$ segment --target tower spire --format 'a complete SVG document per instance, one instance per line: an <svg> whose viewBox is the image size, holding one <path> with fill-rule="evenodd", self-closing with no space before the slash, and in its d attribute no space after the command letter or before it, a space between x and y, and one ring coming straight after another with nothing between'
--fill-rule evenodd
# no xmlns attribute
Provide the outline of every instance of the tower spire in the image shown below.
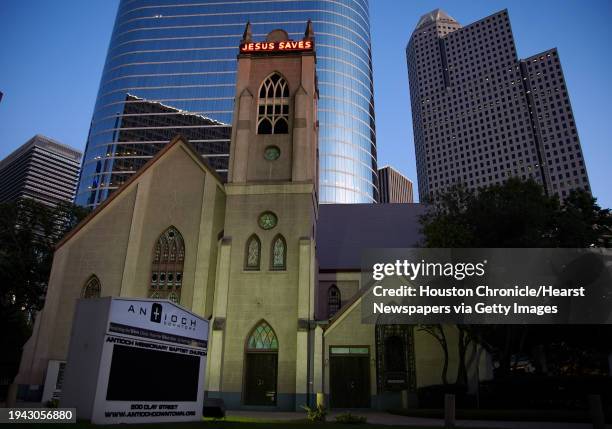
<svg viewBox="0 0 612 429"><path fill-rule="evenodd" d="M247 21L243 35L241 42L241 44L248 43L252 42L252 30L250 21Z"/></svg>
<svg viewBox="0 0 612 429"><path fill-rule="evenodd" d="M306 28L305 32L304 37L306 40L314 40L314 34L313 25L311 20L310 18L307 22Z"/></svg>

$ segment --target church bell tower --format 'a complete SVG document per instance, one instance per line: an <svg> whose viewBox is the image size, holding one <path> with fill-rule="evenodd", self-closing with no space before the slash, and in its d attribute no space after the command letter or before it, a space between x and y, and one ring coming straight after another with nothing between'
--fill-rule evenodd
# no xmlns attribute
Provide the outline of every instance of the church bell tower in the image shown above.
<svg viewBox="0 0 612 429"><path fill-rule="evenodd" d="M219 244L210 350L207 372L208 396L223 398L228 408L264 406L287 410L298 409L313 394L309 387L311 322L314 318L315 262L315 231L318 208L317 87L313 27L309 20L302 40L291 40L283 29L274 30L262 41L252 40L251 26L247 23L238 57L236 93L225 210L225 229Z"/></svg>

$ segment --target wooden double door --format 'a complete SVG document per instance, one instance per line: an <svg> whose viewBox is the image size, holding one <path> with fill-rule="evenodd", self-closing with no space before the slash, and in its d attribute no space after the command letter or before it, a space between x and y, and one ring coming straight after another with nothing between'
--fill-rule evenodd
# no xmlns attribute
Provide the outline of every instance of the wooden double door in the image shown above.
<svg viewBox="0 0 612 429"><path fill-rule="evenodd" d="M368 355L330 355L330 404L331 408L370 408L370 368Z"/></svg>
<svg viewBox="0 0 612 429"><path fill-rule="evenodd" d="M244 405L271 406L275 406L277 399L277 380L278 354L275 352L247 352L245 359L244 394Z"/></svg>

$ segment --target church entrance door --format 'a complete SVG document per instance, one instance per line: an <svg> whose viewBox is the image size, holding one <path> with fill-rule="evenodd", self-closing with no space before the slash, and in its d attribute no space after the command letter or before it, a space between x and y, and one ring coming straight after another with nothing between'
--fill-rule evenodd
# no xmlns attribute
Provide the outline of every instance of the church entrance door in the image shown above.
<svg viewBox="0 0 612 429"><path fill-rule="evenodd" d="M330 404L331 408L370 408L370 380L369 349L361 347L332 347L330 355Z"/></svg>
<svg viewBox="0 0 612 429"><path fill-rule="evenodd" d="M246 353L245 397L245 405L253 405L272 406L276 405L277 365L277 353Z"/></svg>
<svg viewBox="0 0 612 429"><path fill-rule="evenodd" d="M244 382L243 387L244 394L243 399L245 405L271 406L275 406L277 402L278 344L278 340L272 328L267 322L262 320L253 329L247 339L245 350Z"/></svg>

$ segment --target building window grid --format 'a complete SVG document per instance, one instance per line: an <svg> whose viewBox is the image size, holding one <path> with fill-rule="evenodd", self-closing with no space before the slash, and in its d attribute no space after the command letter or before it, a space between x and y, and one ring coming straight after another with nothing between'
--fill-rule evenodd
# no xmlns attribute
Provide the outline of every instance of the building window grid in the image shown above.
<svg viewBox="0 0 612 429"><path fill-rule="evenodd" d="M450 98L449 94L437 89L441 81L436 81L435 86L432 78L440 65L438 61L422 61L421 56L425 54L425 48L430 53L434 47L433 40L440 36L432 32L426 44L420 45L423 35L413 36L408 49L409 67L412 89L416 78L419 88L419 96L422 100L422 108L413 110L417 127L416 146L420 165L424 165L423 142L428 147L433 124L441 128L436 128L436 138L433 142L446 141L443 145L436 143L432 161L428 155L425 174L422 167L418 168L420 175L427 174L430 178L428 187L427 181L419 180L425 195L429 193L427 189L440 191L450 184L462 181L468 183L468 175L460 172L458 162L451 162L458 160L457 153L461 152L461 158L470 151L467 146L455 141L459 136L444 134L452 127L452 135L455 131L454 127L465 121L466 113L473 118L468 121L468 129L463 125L464 135L471 134L470 141L473 141L473 135L484 134L477 161L468 167L474 172L469 174L469 184L477 187L501 182L511 175L524 178L530 177L542 182L534 147L530 152L521 148L521 143L526 148L528 142L531 147L535 142L528 133L531 127L521 127L520 132L517 125L522 115L529 119L528 110L519 105L522 86L519 70L515 49L506 15L502 13L491 17L492 22L496 16L505 18L500 21L506 28L496 32L502 37L495 38L499 52L503 52L507 57L502 56L496 59L495 52L489 58L485 55L481 58L474 54L485 49L485 41L490 44L490 40L485 39L486 35L477 36L475 42L466 44L467 29L478 27L479 23L473 24L445 37L450 47L454 46L453 41L462 40L460 49L448 49L449 68L457 66L456 73L462 70L462 61L467 67L465 72L461 72L462 77L466 72L472 81L465 84L465 78L461 83L469 90L464 92L464 98L470 100L463 106ZM490 118L500 117L500 100L494 103L488 103L496 89L496 85L500 85L501 103L506 105L505 113L517 108L518 118L511 114L505 115L506 131L503 125L497 127L497 134L490 131L480 132L478 125L483 123L482 111L492 110L485 117L487 123ZM493 146L493 137L497 142L501 135L504 145L510 149L510 154L504 149L507 154L504 159L500 157L501 151ZM540 55L540 61L555 56L553 75L558 74L554 71L561 68L557 65L556 51ZM561 85L563 94L565 90L561 74L558 72L559 78L550 80L545 86ZM483 100L488 106L475 108L473 101ZM512 73L504 87L504 70ZM429 112L429 121L420 114L424 110ZM564 105L569 110L567 117L571 117L571 109L567 100ZM496 161L498 157L503 161L499 169ZM456 97L456 90L452 87L450 94ZM570 121L570 126L575 134L575 125ZM550 106L551 113L556 114L554 106ZM442 120L440 124L430 122ZM458 111L455 107L465 107ZM547 60L552 67L554 62ZM424 123L426 128L417 125ZM447 143L449 151L444 150ZM437 162L435 153L439 153ZM415 91L413 91L413 106ZM563 107L561 102L557 107ZM463 173L467 173L464 166Z"/></svg>

